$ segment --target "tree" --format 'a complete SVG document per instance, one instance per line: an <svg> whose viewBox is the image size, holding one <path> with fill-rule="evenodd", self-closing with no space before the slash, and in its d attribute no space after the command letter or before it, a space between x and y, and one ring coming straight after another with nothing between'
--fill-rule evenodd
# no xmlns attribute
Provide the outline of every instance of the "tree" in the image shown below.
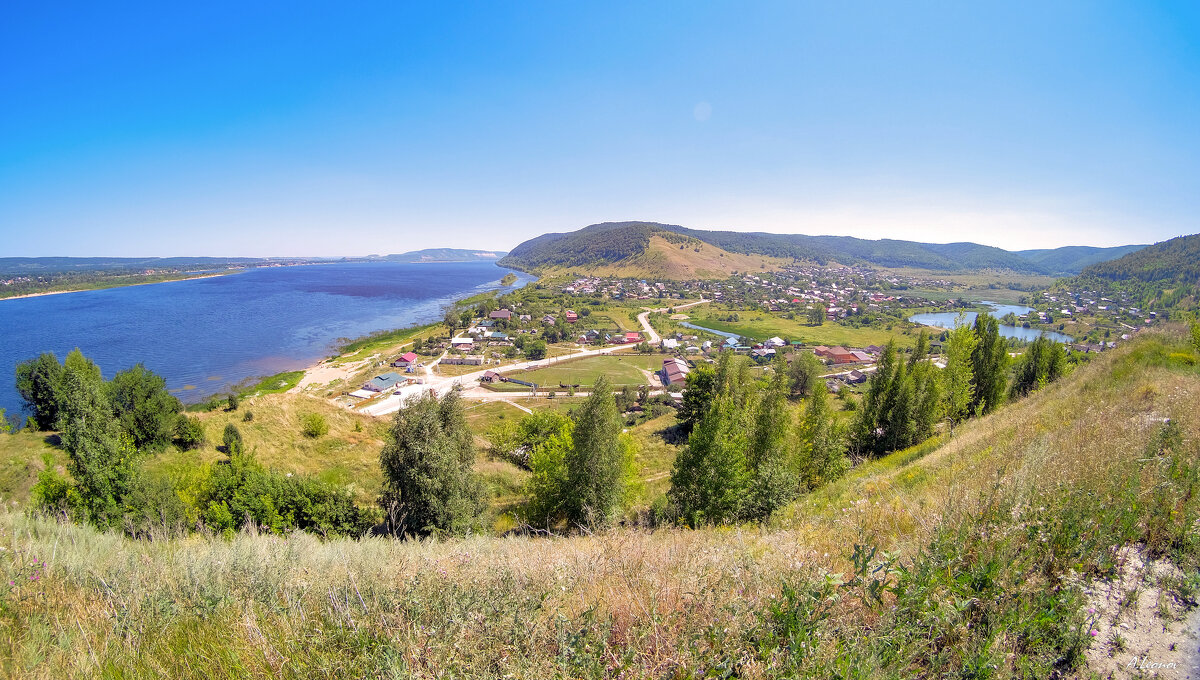
<svg viewBox="0 0 1200 680"><path fill-rule="evenodd" d="M983 414L992 412L1002 403L1007 391L1007 374L1008 360L1007 345L999 333L997 320L987 313L980 313L976 319L974 327L977 343L971 356L974 381L974 391L970 407L971 412Z"/></svg>
<svg viewBox="0 0 1200 680"><path fill-rule="evenodd" d="M1050 340L1040 335L1029 346L1017 364L1014 373L1014 379L1011 389L1012 396L1023 396L1061 377L1066 372L1066 355L1062 344Z"/></svg>
<svg viewBox="0 0 1200 680"><path fill-rule="evenodd" d="M181 449L186 450L194 449L202 447L206 441L205 433L202 423L196 418L184 415L180 415L176 423L175 430L175 439L177 444Z"/></svg>
<svg viewBox="0 0 1200 680"><path fill-rule="evenodd" d="M82 508L92 522L101 527L114 526L121 518L123 501L133 481L136 450L128 436L123 432L114 418L102 382L97 381L98 371L93 372L86 364L75 360L69 370L64 371L63 394L58 420L62 445L68 456L68 468L75 482Z"/></svg>
<svg viewBox="0 0 1200 680"><path fill-rule="evenodd" d="M700 364L687 375L681 405L678 411L678 418L679 426L684 434L690 434L696 424L707 410L715 395L716 385L716 371L710 364Z"/></svg>
<svg viewBox="0 0 1200 680"><path fill-rule="evenodd" d="M826 311L824 307L814 305L808 309L806 314L809 325L816 326L822 325L826 316Z"/></svg>
<svg viewBox="0 0 1200 680"><path fill-rule="evenodd" d="M844 438L830 411L827 386L822 382L818 382L807 401L799 433L804 448L798 460L798 481L803 489L811 490L842 476L849 467L845 454Z"/></svg>
<svg viewBox="0 0 1200 680"><path fill-rule="evenodd" d="M222 441L227 453L231 459L237 455L244 452L244 442L239 429L232 423L228 423L225 427L223 433Z"/></svg>
<svg viewBox="0 0 1200 680"><path fill-rule="evenodd" d="M307 437L315 439L325 435L329 430L329 426L325 418L319 414L315 413L309 413L302 416L302 433Z"/></svg>
<svg viewBox="0 0 1200 680"><path fill-rule="evenodd" d="M182 407L178 399L169 393L164 379L150 371L140 363L129 369L118 373L108 385L108 395L118 422L137 448L161 449L170 443L175 425Z"/></svg>
<svg viewBox="0 0 1200 680"><path fill-rule="evenodd" d="M443 322L449 330L451 337L455 334L456 330L461 326L462 321L461 316L453 307L448 307L444 316Z"/></svg>
<svg viewBox="0 0 1200 680"><path fill-rule="evenodd" d="M788 369L791 395L798 397L807 397L811 394L817 383L824 383L820 378L823 366L813 353L805 351L795 353Z"/></svg>
<svg viewBox="0 0 1200 680"><path fill-rule="evenodd" d="M969 416L974 393L974 386L972 356L977 342L977 337L971 327L963 322L963 315L960 314L953 330L949 332L945 346L946 366L943 376L945 413L952 426Z"/></svg>
<svg viewBox="0 0 1200 680"><path fill-rule="evenodd" d="M566 458L567 483L571 493L566 509L567 522L576 526L605 526L610 523L624 498L626 489L625 473L630 452L620 441L622 425L608 379L602 376L594 383L591 393L576 413L573 434L573 445Z"/></svg>
<svg viewBox="0 0 1200 680"><path fill-rule="evenodd" d="M53 352L46 352L33 359L19 363L16 368L16 388L39 430L50 430L55 427L62 398L62 384L64 369Z"/></svg>
<svg viewBox="0 0 1200 680"><path fill-rule="evenodd" d="M528 344L525 350L526 356L529 360L540 360L546 357L547 349L547 343L543 340L536 340Z"/></svg>
<svg viewBox="0 0 1200 680"><path fill-rule="evenodd" d="M408 402L395 415L389 433L389 440L381 452L381 465L384 475L384 490L380 498L391 532L400 535L463 534L475 527L485 506L482 486L473 471L475 452L472 434L467 425L459 395L452 391L440 399L429 394Z"/></svg>
<svg viewBox="0 0 1200 680"><path fill-rule="evenodd" d="M929 342L927 333L922 331L908 363L908 370L913 382L914 392L913 415L916 442L933 436L935 428L943 413L942 376L936 367L928 361Z"/></svg>
<svg viewBox="0 0 1200 680"><path fill-rule="evenodd" d="M4 408L0 408L0 433L8 433L12 431L13 425L9 421Z"/></svg>
<svg viewBox="0 0 1200 680"><path fill-rule="evenodd" d="M568 479L567 458L574 445L573 435L574 421L554 412L538 412L523 419L521 430L525 430L524 421L530 421L528 428L531 433L535 431L540 435L529 447L528 467L531 473L525 489L530 501L523 507L522 514L528 524L551 529L566 519L569 503L570 489ZM558 418L539 418L539 413L548 413Z"/></svg>
<svg viewBox="0 0 1200 680"><path fill-rule="evenodd" d="M747 494L739 513L742 520L765 520L776 510L795 498L799 492L798 446L802 442L797 438L793 412L787 400L789 380L782 372L777 372L758 404L753 433L749 441L746 459L749 474Z"/></svg>
<svg viewBox="0 0 1200 680"><path fill-rule="evenodd" d="M227 411L235 411L239 408L240 402L238 395L235 393L229 393L227 400Z"/></svg>

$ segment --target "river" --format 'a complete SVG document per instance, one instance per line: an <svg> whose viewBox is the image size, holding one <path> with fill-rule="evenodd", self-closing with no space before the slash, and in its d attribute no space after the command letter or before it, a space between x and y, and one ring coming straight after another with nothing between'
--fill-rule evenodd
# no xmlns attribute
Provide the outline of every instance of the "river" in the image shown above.
<svg viewBox="0 0 1200 680"><path fill-rule="evenodd" d="M375 262L260 268L226 276L0 301L0 407L15 415L21 404L13 382L16 363L51 350L61 359L75 346L99 364L106 378L139 362L165 378L170 389L185 401L197 401L251 377L301 369L332 353L336 339L358 337L372 332L440 320L446 304L481 292L501 288L500 279L509 271L490 262L462 263L409 263ZM527 274L515 271L517 288L531 280Z"/></svg>
<svg viewBox="0 0 1200 680"><path fill-rule="evenodd" d="M1058 332L1001 324L998 331L1002 337L1019 339L1023 341L1030 342L1043 335L1052 340L1063 343L1069 343L1073 341L1072 337ZM911 315L908 320L915 323L945 329L951 329L955 327L959 312L930 312ZM991 307L993 316L1001 317L1010 313L1020 316L1035 310L1024 306L985 302L979 303ZM965 324L973 324L977 316L977 312L965 312L963 316Z"/></svg>

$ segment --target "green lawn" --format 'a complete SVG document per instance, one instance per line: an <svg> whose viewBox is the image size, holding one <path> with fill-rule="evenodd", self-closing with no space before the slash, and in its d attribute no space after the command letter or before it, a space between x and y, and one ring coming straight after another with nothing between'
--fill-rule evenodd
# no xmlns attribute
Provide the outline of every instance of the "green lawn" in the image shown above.
<svg viewBox="0 0 1200 680"><path fill-rule="evenodd" d="M828 321L819 326L811 326L799 319L792 320L762 312L731 312L723 310L702 310L696 312L688 321L693 324L717 330L734 333L760 341L776 336L789 340L799 340L811 345L819 344L826 345L864 346L874 344L881 345L894 338L899 346L913 345L911 330L903 329L899 323L890 331L885 328L856 328ZM740 317L737 322L721 321L717 318L735 313Z"/></svg>
<svg viewBox="0 0 1200 680"><path fill-rule="evenodd" d="M531 382L549 388L562 384L577 384L586 386L594 383L602 374L614 385L638 385L647 384L647 380L641 369L652 371L660 369L663 357L659 355L629 355L615 354L610 356L594 356L552 364L547 367L529 371L519 371L508 374L512 377Z"/></svg>

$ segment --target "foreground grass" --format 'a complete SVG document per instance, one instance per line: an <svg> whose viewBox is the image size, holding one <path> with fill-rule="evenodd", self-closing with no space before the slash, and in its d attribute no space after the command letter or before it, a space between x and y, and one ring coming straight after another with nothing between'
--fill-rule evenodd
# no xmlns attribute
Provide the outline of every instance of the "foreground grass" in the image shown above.
<svg viewBox="0 0 1200 680"><path fill-rule="evenodd" d="M809 677L819 678L1044 677L1078 674L1090 638L1081 583L1112 574L1119 548L1133 543L1186 569L1174 592L1182 599L1195 594L1197 509L1200 378L1195 355L1174 340L1151 337L1100 359L1032 397L959 428L952 437L861 466L848 477L795 503L770 525L697 530L619 530L554 539L520 536L442 541L322 540L303 534L279 537L242 534L229 541L200 535L181 540L138 542L9 510L0 511L0 575L17 583L0 597L0 667L5 675L29 677Z"/></svg>

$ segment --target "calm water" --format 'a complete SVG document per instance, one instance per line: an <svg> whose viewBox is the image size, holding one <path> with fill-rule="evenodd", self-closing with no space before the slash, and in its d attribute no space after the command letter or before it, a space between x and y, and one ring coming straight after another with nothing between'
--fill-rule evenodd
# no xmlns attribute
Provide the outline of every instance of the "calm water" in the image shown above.
<svg viewBox="0 0 1200 680"><path fill-rule="evenodd" d="M722 336L736 340L738 340L741 336L735 333L734 333L707 328L689 323L690 322L680 322L680 325L689 328L706 332L713 334Z"/></svg>
<svg viewBox="0 0 1200 680"><path fill-rule="evenodd" d="M106 378L139 362L166 378L169 387L184 401L195 401L248 378L302 368L330 354L336 339L441 319L444 305L485 290L496 289L507 270L488 262L431 264L385 263L336 264L256 269L223 277L0 301L0 407L17 414L20 404L13 378L16 363L51 350L61 359L75 346L100 365ZM516 271L519 287L531 279Z"/></svg>
<svg viewBox="0 0 1200 680"><path fill-rule="evenodd" d="M1043 335L1052 340L1064 343L1071 343L1074 339L1067 335L1056 332L1010 325L999 324L999 332L1002 337L1011 338L1017 338L1023 341L1030 342ZM909 321L925 325L946 329L955 328L958 312L933 312L916 314L909 317ZM1019 316L1035 310L1026 306L981 302L993 308L993 316L1000 317L1010 313ZM976 312L965 312L964 317L965 324L973 324L977 316Z"/></svg>

